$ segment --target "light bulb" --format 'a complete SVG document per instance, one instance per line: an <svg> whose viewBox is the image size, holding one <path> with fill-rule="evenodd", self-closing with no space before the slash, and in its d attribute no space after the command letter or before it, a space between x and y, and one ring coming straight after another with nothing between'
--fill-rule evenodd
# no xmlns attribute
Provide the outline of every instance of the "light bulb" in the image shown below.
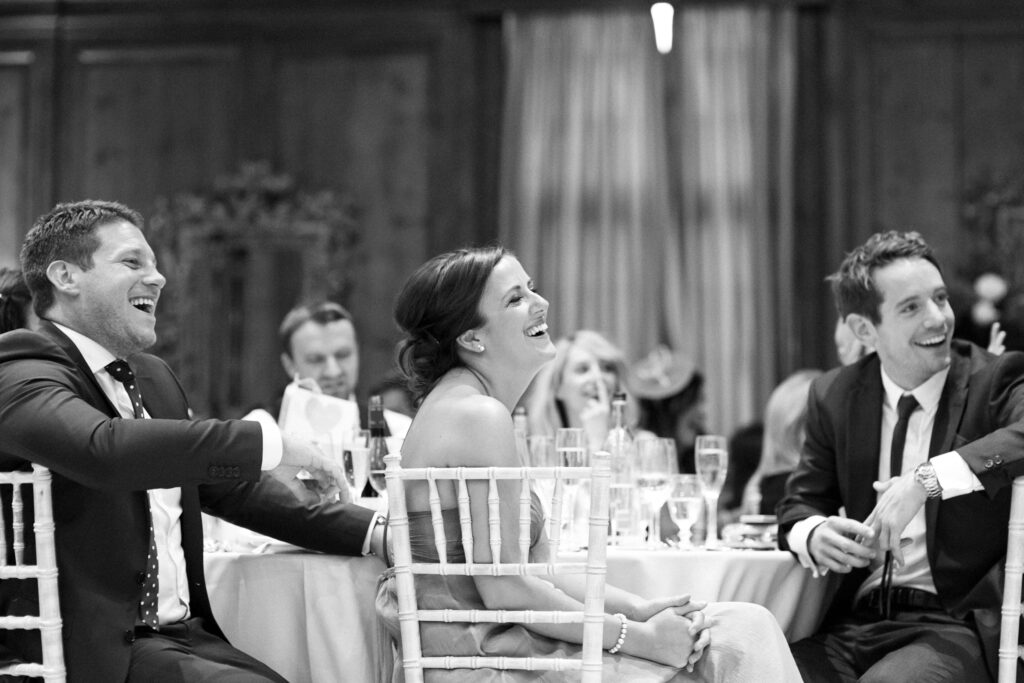
<svg viewBox="0 0 1024 683"><path fill-rule="evenodd" d="M656 45L660 54L667 54L671 51L673 38L673 20L674 8L669 2L656 2L651 7L651 12L655 35Z"/></svg>

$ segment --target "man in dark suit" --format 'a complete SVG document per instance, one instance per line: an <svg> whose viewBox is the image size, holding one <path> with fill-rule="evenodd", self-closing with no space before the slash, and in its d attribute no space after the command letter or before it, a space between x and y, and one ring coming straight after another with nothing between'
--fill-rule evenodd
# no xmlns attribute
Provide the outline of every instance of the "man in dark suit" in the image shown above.
<svg viewBox="0 0 1024 683"><path fill-rule="evenodd" d="M820 632L791 646L806 681L980 681L994 679L1011 481L1024 471L1024 354L1009 353L996 357L974 345L952 340L954 317L940 269L928 245L915 232L877 234L849 254L831 280L839 311L860 341L876 351L853 364L829 372L812 383L806 437L799 466L787 484L787 496L779 503L780 545L793 551L804 565L817 574L831 572L839 584Z"/></svg>
<svg viewBox="0 0 1024 683"><path fill-rule="evenodd" d="M203 574L201 509L265 534L320 551L352 555L381 547L375 513L345 502L322 503L293 478L299 467L315 473L348 500L342 472L309 443L281 433L272 422L189 420L187 399L175 376L160 359L141 352L155 342L155 311L165 281L142 232L142 217L120 203L91 201L60 205L38 220L25 239L21 261L41 322L39 332L14 331L0 337L0 466L14 469L35 461L52 469L60 598L67 668L70 681L284 680L265 665L229 646L211 614ZM13 610L30 609L35 593L28 586L5 582L0 588L0 600Z"/></svg>

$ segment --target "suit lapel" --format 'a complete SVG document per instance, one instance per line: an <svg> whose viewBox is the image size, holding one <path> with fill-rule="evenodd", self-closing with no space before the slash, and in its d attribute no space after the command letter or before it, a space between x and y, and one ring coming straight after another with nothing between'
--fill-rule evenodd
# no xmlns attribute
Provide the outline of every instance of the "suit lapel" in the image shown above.
<svg viewBox="0 0 1024 683"><path fill-rule="evenodd" d="M966 403L968 382L970 374L970 360L953 351L951 364L938 406L929 449L929 458L947 452L953 448L955 435L962 418Z"/></svg>
<svg viewBox="0 0 1024 683"><path fill-rule="evenodd" d="M98 383L94 374L73 342L54 325L46 320L41 320L38 331L46 336L59 346L64 353L70 358L85 379L84 388L88 394L85 398L94 406L101 409L105 406L108 414L112 417L120 416L116 406L112 404Z"/></svg>
<svg viewBox="0 0 1024 683"><path fill-rule="evenodd" d="M133 365L143 398L143 404L151 417L164 418L181 418L186 416L179 410L175 410L174 403L170 398L173 392L168 392L159 379L152 374L147 364L143 362L136 356L129 360Z"/></svg>
<svg viewBox="0 0 1024 683"><path fill-rule="evenodd" d="M954 348L950 367L937 410L928 454L929 458L948 452L953 449L955 436L962 419L966 403L971 364L969 357L962 357ZM935 558L935 533L941 499L927 499L925 507L926 541L930 566L934 566Z"/></svg>
<svg viewBox="0 0 1024 683"><path fill-rule="evenodd" d="M880 456L879 450L881 423L882 397L883 392L878 357L873 355L873 360L867 362L856 386L851 393L846 425L856 426L856 431L847 433L846 437L849 441L846 480L850 482L850 499L847 512L852 519L864 520L876 504L872 483L878 479Z"/></svg>

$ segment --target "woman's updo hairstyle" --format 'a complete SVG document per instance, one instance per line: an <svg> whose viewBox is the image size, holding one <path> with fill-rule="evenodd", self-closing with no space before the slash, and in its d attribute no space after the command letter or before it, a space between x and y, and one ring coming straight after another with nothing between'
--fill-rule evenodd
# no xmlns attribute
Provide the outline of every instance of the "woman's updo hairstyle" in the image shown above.
<svg viewBox="0 0 1024 683"><path fill-rule="evenodd" d="M499 261L510 253L500 246L461 249L436 256L418 268L405 283L396 300L394 314L396 322L406 336L397 346L397 360L417 401L421 400L445 373L452 368L463 364L458 355L457 337L468 330L481 326L484 322L479 312L479 303L487 281Z"/></svg>

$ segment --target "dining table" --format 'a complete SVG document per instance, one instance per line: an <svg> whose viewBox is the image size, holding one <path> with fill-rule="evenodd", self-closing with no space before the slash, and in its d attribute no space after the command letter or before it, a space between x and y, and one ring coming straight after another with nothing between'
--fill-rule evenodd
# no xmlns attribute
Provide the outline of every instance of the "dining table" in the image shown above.
<svg viewBox="0 0 1024 683"><path fill-rule="evenodd" d="M385 565L375 557L340 557L306 551L268 539L205 553L206 576L214 614L229 640L237 647L265 662L293 683L332 683L339 680L376 682L378 669L376 657L384 637L378 632L374 604L376 582ZM787 552L776 550L720 549L626 548L611 546L607 554L607 583L651 598L689 593L695 600L755 602L769 609L790 641L812 634L820 620L826 582L812 578Z"/></svg>

